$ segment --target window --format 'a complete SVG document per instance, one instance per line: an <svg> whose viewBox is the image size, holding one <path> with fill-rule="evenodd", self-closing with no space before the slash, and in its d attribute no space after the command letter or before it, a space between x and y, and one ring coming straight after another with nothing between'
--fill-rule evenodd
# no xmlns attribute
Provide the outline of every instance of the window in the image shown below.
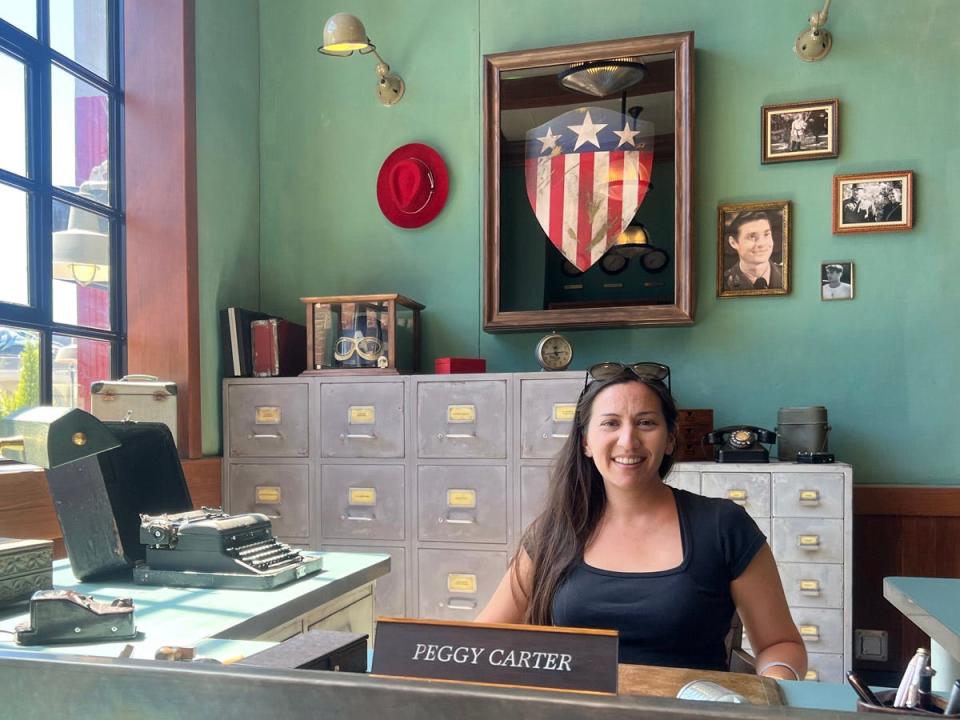
<svg viewBox="0 0 960 720"><path fill-rule="evenodd" d="M125 362L125 321L122 267L124 228L121 144L122 117L121 12L120 0L0 0L0 171L0 419L21 408L39 404L89 408L91 382L121 375Z"/></svg>

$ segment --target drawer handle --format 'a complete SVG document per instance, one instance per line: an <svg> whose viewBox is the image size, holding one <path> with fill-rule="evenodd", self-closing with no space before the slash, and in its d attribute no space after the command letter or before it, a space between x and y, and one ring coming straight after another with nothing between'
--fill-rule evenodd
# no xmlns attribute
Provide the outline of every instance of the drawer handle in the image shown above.
<svg viewBox="0 0 960 720"><path fill-rule="evenodd" d="M349 433L343 434L344 433L340 434L340 440L351 439L376 439L376 435L371 433Z"/></svg>
<svg viewBox="0 0 960 720"><path fill-rule="evenodd" d="M821 544L819 535L811 534L797 536L797 544L800 549L808 551L815 551L820 549Z"/></svg>
<svg viewBox="0 0 960 720"><path fill-rule="evenodd" d="M252 432L248 434L248 439L282 439L283 435L279 432L275 433L252 433Z"/></svg>
<svg viewBox="0 0 960 720"><path fill-rule="evenodd" d="M569 437L569 433L557 433L555 432L551 434L551 437L557 439L566 439Z"/></svg>
<svg viewBox="0 0 960 720"><path fill-rule="evenodd" d="M463 519L440 516L438 519L438 523L443 524L443 523L452 524L476 524L476 518L465 518Z"/></svg>
<svg viewBox="0 0 960 720"><path fill-rule="evenodd" d="M438 433L437 438L441 440L446 439L470 439L476 437L475 433Z"/></svg>
<svg viewBox="0 0 960 720"><path fill-rule="evenodd" d="M808 642L818 642L820 639L820 631L818 625L801 625L798 629L804 640Z"/></svg>
<svg viewBox="0 0 960 720"><path fill-rule="evenodd" d="M820 504L821 499L819 490L803 489L799 491L799 504L806 506L816 506Z"/></svg>
<svg viewBox="0 0 960 720"><path fill-rule="evenodd" d="M737 504L740 505L745 505L747 501L748 495L747 491L744 489L729 489L727 493L727 497Z"/></svg>
<svg viewBox="0 0 960 720"><path fill-rule="evenodd" d="M268 519L273 520L278 520L282 519L282 516L278 514L268 514L264 513Z"/></svg>
<svg viewBox="0 0 960 720"><path fill-rule="evenodd" d="M341 514L341 519L351 521L359 521L370 522L375 520L375 515L367 516L345 514Z"/></svg>
<svg viewBox="0 0 960 720"><path fill-rule="evenodd" d="M437 603L441 607L445 607L449 609L456 610L471 611L477 609L477 604L476 600L472 600L452 598L445 603Z"/></svg>
<svg viewBox="0 0 960 720"><path fill-rule="evenodd" d="M820 581L816 579L800 579L799 584L800 592L804 595L812 597L819 597L821 593L821 588Z"/></svg>

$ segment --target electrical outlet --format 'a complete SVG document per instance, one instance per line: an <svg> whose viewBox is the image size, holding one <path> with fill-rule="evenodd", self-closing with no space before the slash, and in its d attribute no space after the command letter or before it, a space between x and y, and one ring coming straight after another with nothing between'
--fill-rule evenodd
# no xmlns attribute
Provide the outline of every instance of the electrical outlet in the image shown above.
<svg viewBox="0 0 960 720"><path fill-rule="evenodd" d="M888 632L880 630L869 630L855 629L854 634L854 651L855 659L868 661L883 662L888 659Z"/></svg>

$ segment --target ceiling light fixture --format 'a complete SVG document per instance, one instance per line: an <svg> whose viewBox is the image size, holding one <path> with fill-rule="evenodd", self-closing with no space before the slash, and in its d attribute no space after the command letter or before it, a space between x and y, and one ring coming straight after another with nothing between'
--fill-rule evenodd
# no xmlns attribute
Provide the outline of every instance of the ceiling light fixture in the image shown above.
<svg viewBox="0 0 960 720"><path fill-rule="evenodd" d="M571 90L599 97L603 97L619 93L641 81L645 77L646 66L636 59L624 58L615 58L576 64L560 72L557 77L562 85Z"/></svg>

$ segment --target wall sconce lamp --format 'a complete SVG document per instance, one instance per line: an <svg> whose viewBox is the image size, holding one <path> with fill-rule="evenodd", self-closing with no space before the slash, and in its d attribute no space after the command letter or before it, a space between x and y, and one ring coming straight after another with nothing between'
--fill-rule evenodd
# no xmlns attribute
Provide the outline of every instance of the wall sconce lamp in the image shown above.
<svg viewBox="0 0 960 720"><path fill-rule="evenodd" d="M832 35L823 27L827 23L829 7L832 0L825 0L822 12L814 12L809 19L810 27L801 32L796 41L794 48L795 52L800 59L807 62L819 61L829 53L832 46Z"/></svg>
<svg viewBox="0 0 960 720"><path fill-rule="evenodd" d="M346 13L337 13L328 19L324 26L323 35L323 45L317 49L321 54L342 57L352 55L354 51L364 54L373 53L378 61L376 71L379 78L377 93L381 103L386 106L392 106L402 98L405 88L404 81L398 74L391 72L390 68L376 50L376 46L370 42L363 24L356 16Z"/></svg>

